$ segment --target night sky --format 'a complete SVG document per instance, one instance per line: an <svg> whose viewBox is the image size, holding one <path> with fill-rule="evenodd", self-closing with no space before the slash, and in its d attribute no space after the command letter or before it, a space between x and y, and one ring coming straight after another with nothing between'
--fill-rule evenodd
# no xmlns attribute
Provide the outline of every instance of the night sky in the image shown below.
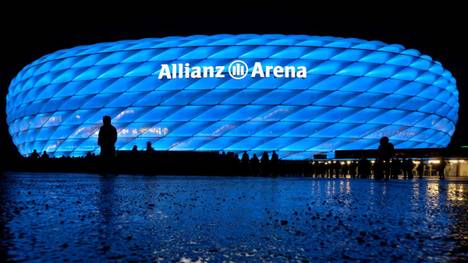
<svg viewBox="0 0 468 263"><path fill-rule="evenodd" d="M9 83L23 67L42 56L55 51L80 45L109 41L178 35L183 36L197 34L228 34L258 33L300 34L343 37L354 37L369 40L378 40L391 44L401 44L408 48L414 48L438 61L456 77L460 95L459 100L460 104L459 119L455 134L452 138L451 146L468 145L466 135L467 96L466 87L468 83L468 46L464 38L467 32L468 19L462 6L444 6L438 5L410 8L405 5L393 1L385 4L392 6L377 4L364 8L364 6L344 6L338 3L333 3L327 6L311 4L307 6L289 1L274 3L256 4L228 1L218 3L221 7L215 8L216 4L193 5L184 7L184 2L171 6L147 6L141 3L133 6L122 6L118 9L107 7L98 7L81 2L59 6L60 10L35 6L25 12L25 7L28 3L13 7L0 7L0 109L0 152L8 159L17 154L7 130L5 118L5 99Z"/></svg>

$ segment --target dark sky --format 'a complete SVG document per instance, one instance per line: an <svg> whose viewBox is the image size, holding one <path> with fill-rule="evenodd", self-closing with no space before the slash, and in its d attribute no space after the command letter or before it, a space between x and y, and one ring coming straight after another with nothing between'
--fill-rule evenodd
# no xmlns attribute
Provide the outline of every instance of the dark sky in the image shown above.
<svg viewBox="0 0 468 263"><path fill-rule="evenodd" d="M57 50L84 44L91 44L106 41L180 35L234 33L265 33L327 35L341 37L352 37L401 44L408 48L414 48L442 63L444 67L450 70L457 80L460 96L459 100L461 104L456 132L452 139L451 145L468 145L468 140L463 136L467 131L466 127L468 71L468 45L463 36L467 34L468 18L463 6L450 6L442 4L428 6L408 7L408 3L391 1L386 4L360 5L345 6L336 1L328 5L317 5L312 2L306 6L300 2L284 1L253 5L252 2L220 1L215 4L200 4L187 6L179 1L171 6L158 6L146 5L136 0L134 6L129 6L130 2L126 2L126 6L121 6L115 1L107 6L98 6L79 1L60 5L55 8L41 6L25 7L30 5L25 2L15 6L0 6L0 152L8 158L17 153L8 134L5 121L5 98L10 81L24 66L41 56Z"/></svg>

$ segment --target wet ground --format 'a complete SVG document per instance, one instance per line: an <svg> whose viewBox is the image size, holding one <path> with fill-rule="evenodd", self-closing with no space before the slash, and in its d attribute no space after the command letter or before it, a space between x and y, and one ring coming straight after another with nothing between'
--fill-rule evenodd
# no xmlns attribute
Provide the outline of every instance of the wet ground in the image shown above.
<svg viewBox="0 0 468 263"><path fill-rule="evenodd" d="M223 261L246 262L271 261L276 262L343 261L422 261L426 262L463 261L468 259L468 180L452 180L376 181L368 180L289 178L201 177L177 176L168 177L128 176L122 175L104 177L92 174L55 174L9 173L1 177L0 216L2 235L0 247L3 256L15 261L84 261L88 262L117 261L183 261L218 262Z"/></svg>

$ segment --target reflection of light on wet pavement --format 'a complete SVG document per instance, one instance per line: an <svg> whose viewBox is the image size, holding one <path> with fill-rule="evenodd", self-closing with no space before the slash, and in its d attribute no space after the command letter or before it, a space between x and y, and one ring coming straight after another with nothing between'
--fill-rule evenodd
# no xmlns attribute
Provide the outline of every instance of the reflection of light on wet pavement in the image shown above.
<svg viewBox="0 0 468 263"><path fill-rule="evenodd" d="M350 193L350 184L349 180L342 180L344 181L340 181L340 192L346 193Z"/></svg>
<svg viewBox="0 0 468 263"><path fill-rule="evenodd" d="M466 194L465 185L463 184L455 184L449 183L448 185L447 196L448 200L455 201L463 201L467 200L466 198Z"/></svg>
<svg viewBox="0 0 468 263"><path fill-rule="evenodd" d="M427 201L427 205L432 206L438 206L439 190L439 184L437 183L430 183L428 184L427 185L427 195L426 199Z"/></svg>
<svg viewBox="0 0 468 263"><path fill-rule="evenodd" d="M232 261L236 262L281 261L454 261L466 259L465 245L468 241L466 212L468 207L466 181L435 180L385 181L337 179L214 177L114 176L105 177L83 174L7 174L1 181L4 191L0 196L1 220L6 224L2 244L9 244L8 256L17 261L42 259L80 261L156 261L209 262Z"/></svg>

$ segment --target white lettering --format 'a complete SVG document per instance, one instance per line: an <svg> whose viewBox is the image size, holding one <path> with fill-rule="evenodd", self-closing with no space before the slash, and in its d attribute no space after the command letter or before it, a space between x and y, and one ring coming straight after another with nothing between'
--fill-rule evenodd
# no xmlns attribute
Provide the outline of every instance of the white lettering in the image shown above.
<svg viewBox="0 0 468 263"><path fill-rule="evenodd" d="M216 69L216 78L224 78L224 74L223 74L225 66L217 66Z"/></svg>
<svg viewBox="0 0 468 263"><path fill-rule="evenodd" d="M193 78L198 78L196 79L202 78L201 69L200 67L194 67L190 73L190 77Z"/></svg>
<svg viewBox="0 0 468 263"><path fill-rule="evenodd" d="M161 67L161 69L159 73L158 79L163 79L161 78L166 77L167 79L171 79L171 73L169 67L169 65L167 64L162 64Z"/></svg>
<svg viewBox="0 0 468 263"><path fill-rule="evenodd" d="M225 66L191 66L190 63L176 63L174 64L161 64L161 68L159 72L158 79L186 79L193 78L191 79L212 78L226 78ZM250 77L255 78L255 77L264 78L274 77L275 78L300 78L304 79L307 78L307 68L304 66L281 66L279 65L275 66L269 65L264 67L261 62L255 62L251 71ZM229 68L229 75L233 74L236 76L243 76L235 79L240 79L245 77L249 71L248 66L245 62L237 60L237 64L231 64Z"/></svg>
<svg viewBox="0 0 468 263"><path fill-rule="evenodd" d="M284 74L285 72L284 77L287 78L295 78L296 72L296 68L293 66L285 66L284 69Z"/></svg>
<svg viewBox="0 0 468 263"><path fill-rule="evenodd" d="M297 77L300 78L304 79L307 78L307 68L304 66L299 66L298 69Z"/></svg>
<svg viewBox="0 0 468 263"><path fill-rule="evenodd" d="M262 66L260 62L256 62L254 65L251 75L252 79L254 76L255 78L258 73L259 77L264 78L265 76L265 74L264 74Z"/></svg>
<svg viewBox="0 0 468 263"><path fill-rule="evenodd" d="M207 67L203 67L203 77L206 78L213 78L214 76L214 68L211 66L205 66Z"/></svg>
<svg viewBox="0 0 468 263"><path fill-rule="evenodd" d="M274 67L273 72L273 74L275 78L279 78L283 77L284 72L284 68L279 66L275 66L277 67Z"/></svg>

